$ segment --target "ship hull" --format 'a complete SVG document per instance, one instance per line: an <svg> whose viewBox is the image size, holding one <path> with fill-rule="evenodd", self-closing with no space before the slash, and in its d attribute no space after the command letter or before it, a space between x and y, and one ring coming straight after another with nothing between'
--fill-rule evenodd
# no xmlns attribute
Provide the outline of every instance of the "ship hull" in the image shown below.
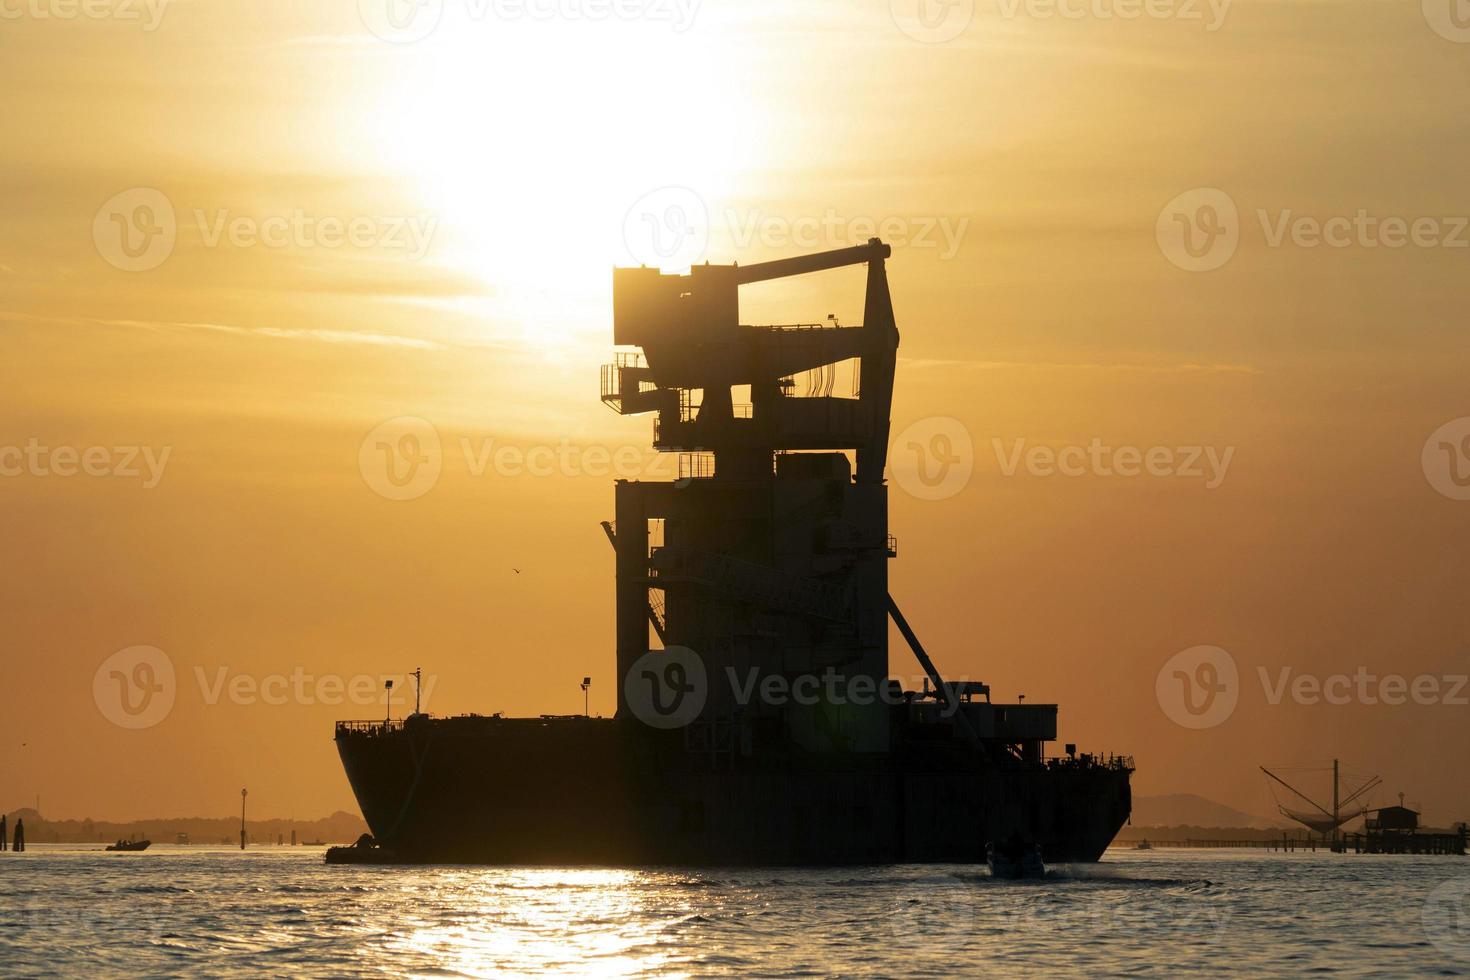
<svg viewBox="0 0 1470 980"><path fill-rule="evenodd" d="M338 731L337 744L349 780L377 843L405 861L508 864L647 865L867 864L905 862L982 863L987 843L1017 834L1040 845L1047 863L1096 861L1127 819L1131 808L1128 768L1065 760L1027 766L998 766L976 753L957 752L954 746L898 746L890 753L788 757L754 766L737 751L690 744L688 733L659 732L607 720L413 719L405 726Z"/></svg>

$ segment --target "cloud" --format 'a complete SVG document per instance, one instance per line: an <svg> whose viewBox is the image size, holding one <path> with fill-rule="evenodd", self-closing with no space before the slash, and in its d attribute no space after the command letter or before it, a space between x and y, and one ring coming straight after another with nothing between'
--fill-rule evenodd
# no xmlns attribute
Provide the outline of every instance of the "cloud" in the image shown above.
<svg viewBox="0 0 1470 980"><path fill-rule="evenodd" d="M205 323L178 323L165 326L211 330L241 335L250 335L280 339L295 339L319 341L325 343L407 348L421 350L445 350L447 346L434 341L397 335L314 328L246 327Z"/></svg>
<svg viewBox="0 0 1470 980"><path fill-rule="evenodd" d="M78 317L53 317L0 311L0 321L110 327L147 330L153 332L169 330L186 330L208 331L243 336L287 340L300 340L326 343L401 348L430 351L448 350L447 345L431 340L400 335L317 328L286 328L266 326L246 326L200 322L178 322Z"/></svg>
<svg viewBox="0 0 1470 980"><path fill-rule="evenodd" d="M905 367L917 369L950 368L966 370L1015 370L1019 369L1042 370L1077 370L1162 373L1184 373L1195 372L1258 375L1263 373L1260 369L1248 364L1216 363L1120 362L1047 362L1005 361L974 359L920 359L900 358L899 363Z"/></svg>

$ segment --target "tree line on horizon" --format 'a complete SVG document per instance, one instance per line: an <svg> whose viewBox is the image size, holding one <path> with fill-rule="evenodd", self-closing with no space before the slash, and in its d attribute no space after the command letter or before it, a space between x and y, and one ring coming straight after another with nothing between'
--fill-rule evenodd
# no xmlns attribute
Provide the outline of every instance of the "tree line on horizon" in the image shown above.
<svg viewBox="0 0 1470 980"><path fill-rule="evenodd" d="M128 821L82 819L48 820L31 808L22 808L5 813L9 827L14 827L18 819L24 819L29 843L110 843L122 839L148 839L157 844L175 843L182 833L193 844L227 844L238 846L240 827L239 816L214 818L198 817L156 818ZM320 840L330 844L352 843L368 829L361 816L338 810L330 816L313 820L279 819L246 820L246 830L249 841L260 846L275 845L280 841L289 844L294 830L298 843Z"/></svg>

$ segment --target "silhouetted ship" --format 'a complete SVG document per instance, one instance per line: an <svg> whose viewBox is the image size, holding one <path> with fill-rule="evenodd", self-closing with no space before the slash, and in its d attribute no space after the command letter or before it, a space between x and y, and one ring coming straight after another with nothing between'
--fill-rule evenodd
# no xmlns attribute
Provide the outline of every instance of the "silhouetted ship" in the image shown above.
<svg viewBox="0 0 1470 980"><path fill-rule="evenodd" d="M655 413L654 446L680 456L677 481L616 483L615 520L602 525L615 550L618 704L615 719L411 716L400 722L341 722L335 731L339 754L374 839L329 853L329 860L589 864L678 864L983 862L988 842L1018 838L1039 846L1046 863L1097 860L1130 814L1130 758L1044 751L1056 737L1056 705L993 703L984 683L945 683L888 592L887 564L898 552L888 531L885 468L898 338L885 270L889 247L874 238L868 245L751 266L695 266L686 277L647 268L614 270L614 344L626 350L602 370L602 400L621 414ZM739 286L853 265L867 265L865 324L741 325ZM927 679L916 693L889 679L889 617L906 639ZM852 364L855 383L851 398L832 396L837 365Z"/></svg>

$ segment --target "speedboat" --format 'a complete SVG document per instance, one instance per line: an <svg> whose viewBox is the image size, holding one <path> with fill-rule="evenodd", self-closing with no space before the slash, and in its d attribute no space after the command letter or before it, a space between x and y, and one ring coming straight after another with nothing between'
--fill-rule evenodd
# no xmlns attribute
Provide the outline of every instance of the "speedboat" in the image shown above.
<svg viewBox="0 0 1470 980"><path fill-rule="evenodd" d="M1035 844L1026 844L1018 840L1014 840L1006 844L998 845L993 843L987 844L986 853L987 861L992 877L1008 879L1031 878L1040 878L1045 876L1046 872L1040 847Z"/></svg>
<svg viewBox="0 0 1470 980"><path fill-rule="evenodd" d="M138 852L145 851L151 844L151 840L129 841L125 841L119 840L116 844L108 845L105 851L114 852Z"/></svg>

